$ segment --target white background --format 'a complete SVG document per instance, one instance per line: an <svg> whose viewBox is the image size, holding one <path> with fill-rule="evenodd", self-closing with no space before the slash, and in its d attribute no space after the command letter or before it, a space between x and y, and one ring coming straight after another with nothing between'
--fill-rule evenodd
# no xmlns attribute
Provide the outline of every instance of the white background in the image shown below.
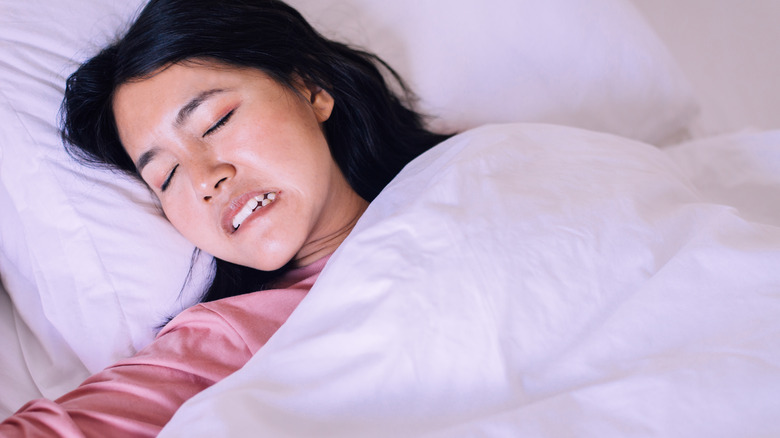
<svg viewBox="0 0 780 438"><path fill-rule="evenodd" d="M696 134L704 135L735 131L750 127L761 129L780 129L780 0L632 0L664 41L690 80L702 106L701 119Z"/></svg>

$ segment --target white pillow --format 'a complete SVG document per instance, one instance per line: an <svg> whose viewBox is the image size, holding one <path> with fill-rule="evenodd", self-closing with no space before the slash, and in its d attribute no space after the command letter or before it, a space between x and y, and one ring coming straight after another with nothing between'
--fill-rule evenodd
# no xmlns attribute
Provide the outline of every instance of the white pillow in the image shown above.
<svg viewBox="0 0 780 438"><path fill-rule="evenodd" d="M85 376L147 344L164 318L191 303L204 281L208 258L202 257L190 288L179 294L190 263L191 248L159 214L147 190L134 181L103 171L83 168L64 154L57 132L57 112L65 79L75 67L119 33L138 7L141 0L124 1L42 0L34 1L0 0L0 136L3 145L0 154L0 272L18 315L41 345L37 354L24 356L33 380L45 396L53 397ZM346 0L292 1L330 35L340 35L380 53L397 66L421 96L423 110L442 116L436 126L461 129L488 121L527 120L555 122L606 130L646 140L667 138L686 126L694 104L684 79L652 32L629 4L622 0L550 0L545 2L502 0L491 4L460 0L446 3L427 1L364 1L358 5Z"/></svg>
<svg viewBox="0 0 780 438"><path fill-rule="evenodd" d="M442 118L433 121L434 127L460 131L487 123L524 121L553 123L609 132L655 144L669 142L683 136L697 109L690 85L658 37L630 2L622 0L515 0L457 1L412 0L350 2L343 0L290 0L313 24L327 35L367 47L381 56L407 79L421 98L423 111Z"/></svg>

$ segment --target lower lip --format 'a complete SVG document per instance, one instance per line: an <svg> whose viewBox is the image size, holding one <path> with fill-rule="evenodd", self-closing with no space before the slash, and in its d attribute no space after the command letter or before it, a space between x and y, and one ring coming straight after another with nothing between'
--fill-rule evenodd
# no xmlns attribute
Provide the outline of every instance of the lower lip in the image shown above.
<svg viewBox="0 0 780 438"><path fill-rule="evenodd" d="M236 234L245 229L253 222L268 213L268 210L275 206L280 200L279 197L279 192L275 200L269 204L263 207L259 207L252 212L240 225L237 229L234 230L232 234Z"/></svg>

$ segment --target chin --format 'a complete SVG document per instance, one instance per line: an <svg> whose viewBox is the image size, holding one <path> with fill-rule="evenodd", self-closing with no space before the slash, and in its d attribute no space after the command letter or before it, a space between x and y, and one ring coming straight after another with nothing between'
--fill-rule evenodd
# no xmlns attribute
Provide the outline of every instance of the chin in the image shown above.
<svg viewBox="0 0 780 438"><path fill-rule="evenodd" d="M294 251L284 250L281 248L263 248L259 255L246 263L238 263L262 271L272 271L280 269L292 261L296 254Z"/></svg>

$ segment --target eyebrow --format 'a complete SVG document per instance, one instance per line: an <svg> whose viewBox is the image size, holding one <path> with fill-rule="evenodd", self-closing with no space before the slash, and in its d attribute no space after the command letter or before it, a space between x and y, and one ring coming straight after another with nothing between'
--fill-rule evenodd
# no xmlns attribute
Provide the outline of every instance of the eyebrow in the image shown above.
<svg viewBox="0 0 780 438"><path fill-rule="evenodd" d="M213 95L227 91L226 89L217 88L203 91L196 96L181 108L177 114L175 125L180 126L185 123L187 118L206 100ZM142 171L154 158L159 152L158 148L154 147L141 155L135 164L138 174L142 173Z"/></svg>
<svg viewBox="0 0 780 438"><path fill-rule="evenodd" d="M221 93L227 91L224 89L209 89L211 90L206 90L200 93L180 109L177 115L176 120L176 126L181 126L186 120L190 115L193 112L207 99L212 96L216 94Z"/></svg>
<svg viewBox="0 0 780 438"><path fill-rule="evenodd" d="M136 165L137 173L141 174L145 166L151 162L158 153L158 149L155 147L149 150L148 150L141 155L135 164Z"/></svg>

